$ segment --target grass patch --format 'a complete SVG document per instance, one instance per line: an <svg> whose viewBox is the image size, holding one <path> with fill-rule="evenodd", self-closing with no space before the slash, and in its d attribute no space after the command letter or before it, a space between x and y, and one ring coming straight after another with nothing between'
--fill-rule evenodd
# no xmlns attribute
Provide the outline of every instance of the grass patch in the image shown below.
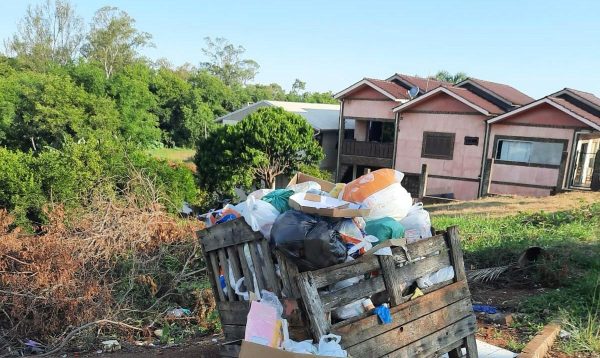
<svg viewBox="0 0 600 358"><path fill-rule="evenodd" d="M191 169L195 171L195 165L193 161L195 153L195 149L183 148L156 148L148 151L148 153L154 157L159 159L163 159L173 163L182 163Z"/></svg>
<svg viewBox="0 0 600 358"><path fill-rule="evenodd" d="M519 324L527 328L537 330L552 320L560 320L564 328L571 333L571 338L561 343L560 348L564 353L583 352L600 353L600 280L600 202L590 204L583 202L578 207L568 210L548 213L543 211L509 213L505 216L486 215L481 212L433 214L432 221L435 228L445 228L452 225L459 225L465 257L465 265L467 269L483 268L506 265L517 261L519 253L531 246L541 246L547 254L538 262L536 271L529 277L532 286L542 286L546 288L543 293L524 299L518 307L518 312L524 314ZM519 348L518 343L513 348Z"/></svg>

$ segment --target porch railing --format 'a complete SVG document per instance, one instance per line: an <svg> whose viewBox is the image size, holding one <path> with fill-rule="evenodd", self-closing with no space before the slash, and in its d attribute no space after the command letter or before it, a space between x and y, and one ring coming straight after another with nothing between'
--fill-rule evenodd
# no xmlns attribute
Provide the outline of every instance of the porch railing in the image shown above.
<svg viewBox="0 0 600 358"><path fill-rule="evenodd" d="M363 156L367 157L384 158L393 158L394 144L392 143L386 143L372 142L349 140L344 140L342 150L342 154L347 155Z"/></svg>

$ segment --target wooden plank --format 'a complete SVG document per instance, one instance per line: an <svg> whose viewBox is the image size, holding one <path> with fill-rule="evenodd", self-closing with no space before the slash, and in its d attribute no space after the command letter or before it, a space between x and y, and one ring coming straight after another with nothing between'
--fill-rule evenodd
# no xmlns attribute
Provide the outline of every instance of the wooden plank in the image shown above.
<svg viewBox="0 0 600 358"><path fill-rule="evenodd" d="M256 292L255 290L253 276L248 264L246 256L244 250L244 246L247 244L241 244L237 245L237 249L240 260L242 271L245 279L244 283L246 287L249 292Z"/></svg>
<svg viewBox="0 0 600 358"><path fill-rule="evenodd" d="M227 297L228 301L237 301L237 296L234 291L234 287L231 287L230 277L230 273L228 261L225 254L225 248L216 250L219 258L220 264L225 280L225 284L228 292Z"/></svg>
<svg viewBox="0 0 600 358"><path fill-rule="evenodd" d="M274 251L279 268L282 284L282 293L284 297L292 298L293 294L292 288L292 284L289 273L290 269L290 264L283 254L278 250Z"/></svg>
<svg viewBox="0 0 600 358"><path fill-rule="evenodd" d="M325 312L329 312L336 308L370 296L374 294L385 290L385 285L382 276L379 276L366 280L360 282L340 290L322 295L321 298Z"/></svg>
<svg viewBox="0 0 600 358"><path fill-rule="evenodd" d="M364 341L346 349L349 355L356 357L380 357L419 340L434 332L438 331L466 317L473 315L470 304L470 299L467 298L450 305L402 325L370 339Z"/></svg>
<svg viewBox="0 0 600 358"><path fill-rule="evenodd" d="M266 239L257 241L262 253L264 265L265 283L268 290L274 293L279 297L281 296L281 291L280 278L276 275L273 261L271 256L271 252Z"/></svg>
<svg viewBox="0 0 600 358"><path fill-rule="evenodd" d="M415 280L415 279L435 272L451 264L449 256L442 252L440 255L434 256L430 256L420 260L408 263L404 266L395 269L395 274L398 280L405 282L409 282Z"/></svg>
<svg viewBox="0 0 600 358"><path fill-rule="evenodd" d="M474 334L476 330L476 320L474 315L470 315L419 340L388 354L384 355L385 358L403 358L426 357L438 357L445 352L439 347L445 347L452 344L452 342L460 341L465 337Z"/></svg>
<svg viewBox="0 0 600 358"><path fill-rule="evenodd" d="M236 251L234 246L231 246L226 248L227 253L229 261L231 264L232 271L234 278L236 282L241 278L243 277L242 272L240 268L240 263L237 252Z"/></svg>
<svg viewBox="0 0 600 358"><path fill-rule="evenodd" d="M448 228L447 227L446 238L447 242L450 252L451 262L454 267L455 275L455 281L461 281L466 279L466 275L464 265L463 254L460 243L460 239L457 226L453 226Z"/></svg>
<svg viewBox="0 0 600 358"><path fill-rule="evenodd" d="M380 265L376 255L364 255L355 260L333 266L326 268L313 271L314 279L314 283L318 289L340 281L374 271L379 269ZM407 246L411 259L427 256L439 251L443 251L448 248L443 235L438 235L425 240L421 240ZM405 256L402 255L403 249L398 247L393 249L394 257L397 264L401 264L407 261Z"/></svg>
<svg viewBox="0 0 600 358"><path fill-rule="evenodd" d="M239 218L199 231L198 236L208 252L213 251L225 247L252 241L262 238L262 235L258 232L254 232L248 225L243 218Z"/></svg>
<svg viewBox="0 0 600 358"><path fill-rule="evenodd" d="M393 256L379 256L379 260L386 289L390 298L390 302L391 306L396 306L401 303L402 299L402 292L405 288L407 283L405 281L401 281L398 276L396 276L394 272L396 267L396 263Z"/></svg>
<svg viewBox="0 0 600 358"><path fill-rule="evenodd" d="M218 302L217 306L221 320L222 325L245 325L247 320L247 315L249 311L249 303L246 301L238 301L236 302Z"/></svg>
<svg viewBox="0 0 600 358"><path fill-rule="evenodd" d="M298 283L305 311L310 323L310 327L313 338L317 341L319 341L321 337L329 332L330 328L330 322L326 318L325 312L315 284L313 274L309 271L300 274Z"/></svg>
<svg viewBox="0 0 600 358"><path fill-rule="evenodd" d="M453 303L469 297L468 285L466 281L461 281L425 295L401 305L390 308L390 312L392 316L393 322L388 325L381 325L376 315L370 315L359 320L347 320L332 327L332 332L343 337L342 346L349 347L359 343L364 340L369 339L385 332L398 327L403 324L423 316L430 312L436 311Z"/></svg>
<svg viewBox="0 0 600 358"><path fill-rule="evenodd" d="M464 338L463 340L459 340L451 343L450 344L440 348L434 354L429 357L434 358L438 358L443 354L447 352L449 356L452 354L459 354L458 357L462 357L462 347L464 344ZM456 353L450 353L454 351Z"/></svg>
<svg viewBox="0 0 600 358"><path fill-rule="evenodd" d="M222 325L222 329L225 336L226 340L235 340L244 339L245 335L245 326L243 325Z"/></svg>
<svg viewBox="0 0 600 358"><path fill-rule="evenodd" d="M373 255L364 255L355 260L325 268L313 271L313 283L318 289L340 281L350 278L362 275L362 274L378 270L379 268L379 263L377 257Z"/></svg>
<svg viewBox="0 0 600 358"><path fill-rule="evenodd" d="M216 284L218 295L218 297L220 301L224 301L226 300L225 295L221 286L220 278L220 274L218 262L217 255L215 252L211 252L209 253L208 254L210 259L210 263L213 273L213 274Z"/></svg>
<svg viewBox="0 0 600 358"><path fill-rule="evenodd" d="M262 262L258 255L257 247L257 243L255 242L248 242L248 246L253 264L254 269L257 282L259 287L255 289L259 293L261 289L266 289L262 266Z"/></svg>
<svg viewBox="0 0 600 358"><path fill-rule="evenodd" d="M241 347L240 341L236 343L222 344L220 349L219 352L220 357L233 358L238 358L239 356L240 351Z"/></svg>
<svg viewBox="0 0 600 358"><path fill-rule="evenodd" d="M467 355L468 358L478 358L478 354L476 341L475 334L471 334L464 339L465 340Z"/></svg>
<svg viewBox="0 0 600 358"><path fill-rule="evenodd" d="M426 195L427 184L428 178L428 167L426 163L424 163L423 165L422 163L421 175L420 173L419 181L418 198L421 199Z"/></svg>

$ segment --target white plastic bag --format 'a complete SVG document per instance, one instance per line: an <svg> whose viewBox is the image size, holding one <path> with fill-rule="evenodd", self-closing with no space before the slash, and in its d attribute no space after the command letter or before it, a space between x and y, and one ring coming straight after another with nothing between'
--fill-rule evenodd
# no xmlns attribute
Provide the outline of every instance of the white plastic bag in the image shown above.
<svg viewBox="0 0 600 358"><path fill-rule="evenodd" d="M343 320L358 316L364 313L365 310L362 304L363 299L361 299L337 308L332 311L333 317L339 320ZM335 292L337 291L355 284L362 280L362 276L355 277L340 281L330 286L329 289L330 292ZM352 259L350 256L347 258Z"/></svg>
<svg viewBox="0 0 600 358"><path fill-rule="evenodd" d="M394 183L383 189L374 193L365 199L361 204L362 207L370 209L370 214L363 219L368 221L373 220L380 219L384 217L390 217L396 220L401 220L406 217L412 205L412 199L409 193L402 187L400 183Z"/></svg>
<svg viewBox="0 0 600 358"><path fill-rule="evenodd" d="M332 334L328 334L321 337L318 347L318 355L333 357L347 357L347 352L340 347L341 336L336 335Z"/></svg>
<svg viewBox="0 0 600 358"><path fill-rule="evenodd" d="M431 222L429 213L423 208L423 203L415 203L410 209L407 216L400 221L405 230L405 236L409 244L420 240L421 239L432 237L431 230Z"/></svg>
<svg viewBox="0 0 600 358"><path fill-rule="evenodd" d="M268 240L270 237L270 231L275 220L280 213L273 205L261 200L257 200L253 197L249 196L246 201L239 204L234 207L236 211L240 213L251 228L255 231L260 231Z"/></svg>
<svg viewBox="0 0 600 358"><path fill-rule="evenodd" d="M252 197L257 200L261 199L261 198L270 193L274 191L274 189L259 189L249 194L248 197Z"/></svg>
<svg viewBox="0 0 600 358"><path fill-rule="evenodd" d="M455 275L454 269L452 266L448 266L441 269L434 273L417 279L417 284L420 289L424 289L439 283L453 279Z"/></svg>
<svg viewBox="0 0 600 358"><path fill-rule="evenodd" d="M290 339L283 341L283 349L290 352L317 355L317 348L313 344L312 340L307 340L299 342L294 341Z"/></svg>

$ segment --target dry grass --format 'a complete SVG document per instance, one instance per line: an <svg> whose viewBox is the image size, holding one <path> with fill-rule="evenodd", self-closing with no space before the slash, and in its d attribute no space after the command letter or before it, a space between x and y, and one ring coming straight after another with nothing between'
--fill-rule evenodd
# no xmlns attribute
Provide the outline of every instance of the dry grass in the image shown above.
<svg viewBox="0 0 600 358"><path fill-rule="evenodd" d="M197 221L184 221L167 214L157 201L159 195L148 180L137 177L119 198L92 196L88 205L76 212L65 212L60 205L48 211L49 223L38 235L28 235L12 227L13 219L5 210L0 210L0 338L0 353L28 337L55 347L79 327L89 325L88 333L93 332L94 337L125 327L138 327L138 330L124 329L138 336L150 335L153 328L160 327L166 310L183 305L194 310L194 322L207 329L212 329L208 318L214 308L212 295L203 278L204 265L199 246L194 234L202 225ZM94 322L113 322L121 322L120 326L103 324L93 328Z"/></svg>
<svg viewBox="0 0 600 358"><path fill-rule="evenodd" d="M457 202L449 204L434 204L426 208L436 216L443 215L453 216L454 215L484 215L494 217L503 217L521 212L553 212L576 209L588 204L596 202L600 202L600 192L594 192L574 191L553 196L541 198L532 197L502 196L494 196L472 201Z"/></svg>

